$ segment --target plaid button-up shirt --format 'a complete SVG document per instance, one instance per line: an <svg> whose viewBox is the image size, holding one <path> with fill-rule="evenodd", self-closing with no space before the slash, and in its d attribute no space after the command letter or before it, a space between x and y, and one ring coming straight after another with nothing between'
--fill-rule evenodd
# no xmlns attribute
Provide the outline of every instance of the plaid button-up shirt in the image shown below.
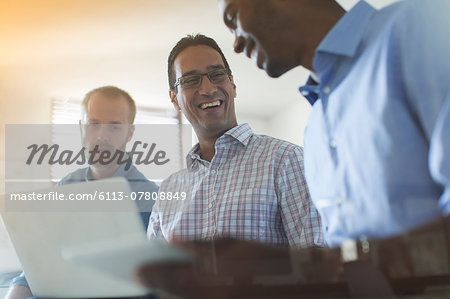
<svg viewBox="0 0 450 299"><path fill-rule="evenodd" d="M153 208L148 231L149 237L155 237L169 241L174 236L183 240L204 239L212 239L216 237L230 237L257 241L276 245L307 246L323 246L323 235L320 217L310 199L304 175L302 148L294 144L267 136L254 134L248 124L242 124L231 129L218 138L215 145L215 154L211 162L201 159L199 144L195 146L187 156L187 167L164 180L159 191L161 196L156 202ZM177 191L179 197L182 191L186 193L186 200L173 198ZM163 199L168 197L169 192L173 193L171 200Z"/></svg>

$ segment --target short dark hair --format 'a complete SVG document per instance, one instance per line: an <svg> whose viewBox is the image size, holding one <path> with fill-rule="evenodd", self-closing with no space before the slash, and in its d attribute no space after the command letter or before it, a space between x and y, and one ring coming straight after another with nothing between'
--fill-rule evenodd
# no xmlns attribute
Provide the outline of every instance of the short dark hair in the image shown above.
<svg viewBox="0 0 450 299"><path fill-rule="evenodd" d="M198 34L194 35L190 34L178 41L171 51L168 58L168 81L170 89L174 89L176 78L175 72L173 67L175 59L181 52L187 48L192 46L203 45L207 46L215 50L219 53L222 58L225 68L229 71L229 75L231 75L231 70L227 61L222 51L218 45L215 40L202 34Z"/></svg>
<svg viewBox="0 0 450 299"><path fill-rule="evenodd" d="M109 98L113 98L124 97L127 102L129 106L130 110L129 119L129 123L133 125L136 113L136 106L135 102L129 94L125 91L117 87L113 86L104 86L102 87L96 88L88 92L85 96L83 100L82 105L84 112L87 112L87 108L90 97L94 94L98 93L105 96Z"/></svg>

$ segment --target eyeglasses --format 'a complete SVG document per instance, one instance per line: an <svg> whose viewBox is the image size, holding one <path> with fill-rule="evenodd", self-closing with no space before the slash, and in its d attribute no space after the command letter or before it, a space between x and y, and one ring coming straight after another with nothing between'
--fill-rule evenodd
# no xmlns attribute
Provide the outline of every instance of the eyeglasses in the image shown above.
<svg viewBox="0 0 450 299"><path fill-rule="evenodd" d="M193 88L197 87L201 85L203 76L207 76L210 82L214 84L220 83L220 82L224 81L227 77L231 75L231 74L230 70L226 69L218 69L206 73L200 74L196 74L183 76L177 79L177 80L174 85L174 89L175 88L179 85L184 88Z"/></svg>

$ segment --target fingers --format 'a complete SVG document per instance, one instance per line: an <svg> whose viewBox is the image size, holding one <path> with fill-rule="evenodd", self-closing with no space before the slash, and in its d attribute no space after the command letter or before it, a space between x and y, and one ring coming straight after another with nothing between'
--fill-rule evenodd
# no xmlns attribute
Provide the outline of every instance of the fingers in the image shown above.
<svg viewBox="0 0 450 299"><path fill-rule="evenodd" d="M143 285L150 288L163 290L172 294L181 295L185 298L202 298L205 294L217 289L215 286L219 285L225 279L244 277L251 277L261 275L282 274L291 273L291 263L288 248L279 248L263 245L259 243L226 238L210 241L184 241L174 238L171 243L176 246L192 253L196 258L196 264L166 263L145 265L138 270L136 279Z"/></svg>

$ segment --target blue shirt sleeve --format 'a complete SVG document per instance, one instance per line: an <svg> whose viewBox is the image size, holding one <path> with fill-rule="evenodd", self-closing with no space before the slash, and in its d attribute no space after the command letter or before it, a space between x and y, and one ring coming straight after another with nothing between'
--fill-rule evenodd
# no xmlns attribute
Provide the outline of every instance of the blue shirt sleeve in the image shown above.
<svg viewBox="0 0 450 299"><path fill-rule="evenodd" d="M11 280L10 285L10 287L19 286L24 286L29 288L29 286L24 273L23 271L20 275Z"/></svg>
<svg viewBox="0 0 450 299"><path fill-rule="evenodd" d="M401 65L403 72L403 79L412 113L416 116L425 137L429 142L428 169L433 180L443 187L443 191L439 200L439 208L443 214L450 214L450 85L450 39L447 38L450 32L450 23L446 14L450 9L450 2L442 0L437 1L410 2L411 7L420 6L419 9L412 9L401 19L402 25L399 30L403 38L401 42L402 50Z"/></svg>

